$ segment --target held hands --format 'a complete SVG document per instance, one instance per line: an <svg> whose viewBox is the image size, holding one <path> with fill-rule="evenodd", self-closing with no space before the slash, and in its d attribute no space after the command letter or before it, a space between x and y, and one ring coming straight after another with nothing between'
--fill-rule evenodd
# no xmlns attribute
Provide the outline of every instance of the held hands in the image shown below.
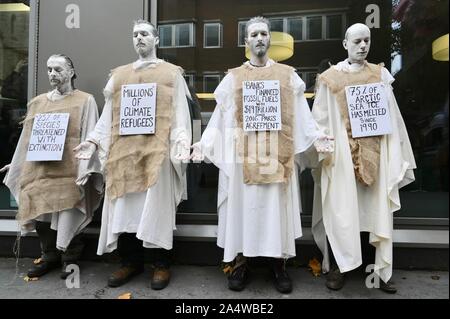
<svg viewBox="0 0 450 319"><path fill-rule="evenodd" d="M187 141L181 140L183 141L178 142L176 148L176 152L175 159L184 162L189 161L190 157L190 150L189 143L185 142Z"/></svg>
<svg viewBox="0 0 450 319"><path fill-rule="evenodd" d="M319 138L314 142L314 145L318 153L333 153L334 151L334 138L330 136L323 136Z"/></svg>
<svg viewBox="0 0 450 319"><path fill-rule="evenodd" d="M84 141L86 142L83 142L73 149L73 151L75 154L75 158L79 160L90 160L90 159L97 149L97 145L92 142L88 141Z"/></svg>
<svg viewBox="0 0 450 319"><path fill-rule="evenodd" d="M9 165L6 165L2 168L0 169L0 173L8 172L10 168L11 164L7 164Z"/></svg>
<svg viewBox="0 0 450 319"><path fill-rule="evenodd" d="M192 145L192 147L193 151L191 156L190 159L195 162L200 162L204 160L204 155L201 149L201 143L199 142Z"/></svg>

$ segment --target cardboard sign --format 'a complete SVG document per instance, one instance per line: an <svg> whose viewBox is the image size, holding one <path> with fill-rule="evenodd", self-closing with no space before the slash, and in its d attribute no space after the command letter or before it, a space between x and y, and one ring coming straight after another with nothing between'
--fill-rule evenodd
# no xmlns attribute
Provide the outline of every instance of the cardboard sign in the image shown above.
<svg viewBox="0 0 450 319"><path fill-rule="evenodd" d="M156 121L156 105L157 83L147 83L145 84L122 85L121 96L120 127L119 131L121 135L149 135L155 133Z"/></svg>
<svg viewBox="0 0 450 319"><path fill-rule="evenodd" d="M282 129L281 116L281 100L280 81L245 81L243 84L243 127L244 131L279 131Z"/></svg>
<svg viewBox="0 0 450 319"><path fill-rule="evenodd" d="M34 120L27 152L26 161L61 161L63 154L66 137L70 114L68 113L45 113L41 114L36 114Z"/></svg>
<svg viewBox="0 0 450 319"><path fill-rule="evenodd" d="M374 83L372 84L352 86L346 87L346 91L347 103L353 138L385 135L392 133L391 119L389 109L387 97L384 84L380 83Z"/></svg>

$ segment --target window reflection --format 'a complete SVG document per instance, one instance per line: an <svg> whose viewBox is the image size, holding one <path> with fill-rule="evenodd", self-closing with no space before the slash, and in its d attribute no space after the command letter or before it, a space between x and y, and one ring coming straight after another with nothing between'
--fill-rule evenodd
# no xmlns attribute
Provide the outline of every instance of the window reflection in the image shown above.
<svg viewBox="0 0 450 319"><path fill-rule="evenodd" d="M0 162L0 167L10 163L21 132L21 128L19 123L23 118L26 112L28 80L28 41L29 5L28 1L11 3L4 3L9 1L7 1L3 1L0 5L0 139L1 143ZM8 209L15 206L15 202L11 200L8 189L1 183L0 190L0 209ZM3 180L4 174L1 174L0 178Z"/></svg>

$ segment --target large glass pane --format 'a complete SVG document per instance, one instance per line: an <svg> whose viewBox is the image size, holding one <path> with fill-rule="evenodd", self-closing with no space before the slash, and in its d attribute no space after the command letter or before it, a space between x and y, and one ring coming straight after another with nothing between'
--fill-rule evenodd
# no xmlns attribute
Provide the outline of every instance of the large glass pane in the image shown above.
<svg viewBox="0 0 450 319"><path fill-rule="evenodd" d="M283 19L270 19L271 27L271 31L284 32L284 24Z"/></svg>
<svg viewBox="0 0 450 319"><path fill-rule="evenodd" d="M0 140L1 144L0 161L0 168L9 163L10 163L21 132L20 122L26 113L28 80L28 42L29 12L28 1L18 2L14 3L0 3ZM8 209L16 206L6 186L0 184L0 209ZM0 174L0 182L3 181L4 174Z"/></svg>
<svg viewBox="0 0 450 319"><path fill-rule="evenodd" d="M220 76L218 75L205 75L204 78L204 92L207 93L213 93L219 84L220 82Z"/></svg>
<svg viewBox="0 0 450 319"><path fill-rule="evenodd" d="M176 31L175 35L176 39L176 46L190 46L192 45L191 40L193 38L192 35L191 30L192 32L191 24L179 24L181 25L176 25Z"/></svg>
<svg viewBox="0 0 450 319"><path fill-rule="evenodd" d="M205 47L220 47L220 25L218 24L205 24Z"/></svg>
<svg viewBox="0 0 450 319"><path fill-rule="evenodd" d="M341 39L342 37L342 15L335 15L331 16L327 16L326 18L327 22L327 31L326 35L327 39Z"/></svg>
<svg viewBox="0 0 450 319"><path fill-rule="evenodd" d="M302 18L289 18L288 21L288 28L287 32L292 36L293 36L294 40L299 41L303 39L303 22Z"/></svg>
<svg viewBox="0 0 450 319"><path fill-rule="evenodd" d="M322 17L320 16L318 17L307 17L307 28L308 40L313 40L322 39Z"/></svg>
<svg viewBox="0 0 450 319"><path fill-rule="evenodd" d="M164 25L159 27L160 45L160 47L169 47L173 46L172 41L172 30L173 26L169 25L164 26Z"/></svg>
<svg viewBox="0 0 450 319"><path fill-rule="evenodd" d="M394 86L396 97L410 137L418 167L416 171L416 182L401 190L402 210L395 216L434 217L448 217L448 62L435 61L432 54L433 41L448 32L448 0L424 0L420 1L384 1L378 3L380 28L372 28L372 45L368 60L373 63L384 62L395 78ZM294 54L288 61L279 61L299 69L307 86L308 101L312 106L316 71L322 72L331 65L342 61L347 55L340 41L331 41L327 39L342 39L344 30L352 24L366 20L370 13L366 13L366 7L374 1L338 0L334 1L320 0L310 2L289 0L279 2L240 0L159 0L158 5L158 20L162 22L173 21L200 21L193 26L196 34L203 34L203 21L222 21L223 31L223 49L213 51L204 49L202 43L193 49L159 50L159 56L196 74L224 74L230 69L240 65L246 60L244 47L245 21L254 16L265 15L271 19L273 31L289 32L297 40L316 40L294 42ZM189 165L189 199L180 206L180 213L216 213L218 170L211 164L202 163ZM313 199L313 182L310 171L306 169L300 177L303 217L311 215ZM203 130L216 106L212 94L202 94L198 100L202 114L202 128ZM212 93L218 82L217 78L197 76L194 89L198 93ZM182 5L183 10L172 10ZM300 16L305 20L302 27ZM305 38L301 37L304 31Z"/></svg>
<svg viewBox="0 0 450 319"><path fill-rule="evenodd" d="M238 29L239 35L238 33L239 38L239 42L238 42L240 46L244 46L245 44L245 32L246 22L241 22L243 21L239 22Z"/></svg>

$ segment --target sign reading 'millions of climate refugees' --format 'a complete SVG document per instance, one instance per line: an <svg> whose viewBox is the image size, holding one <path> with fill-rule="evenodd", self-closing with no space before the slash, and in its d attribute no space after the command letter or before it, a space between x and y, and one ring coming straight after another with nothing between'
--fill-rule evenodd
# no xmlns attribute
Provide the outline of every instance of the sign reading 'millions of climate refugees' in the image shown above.
<svg viewBox="0 0 450 319"><path fill-rule="evenodd" d="M157 83L147 83L143 84L123 85L121 90L120 121L120 135L147 135L155 133L156 121L155 115L156 113L156 105Z"/></svg>

